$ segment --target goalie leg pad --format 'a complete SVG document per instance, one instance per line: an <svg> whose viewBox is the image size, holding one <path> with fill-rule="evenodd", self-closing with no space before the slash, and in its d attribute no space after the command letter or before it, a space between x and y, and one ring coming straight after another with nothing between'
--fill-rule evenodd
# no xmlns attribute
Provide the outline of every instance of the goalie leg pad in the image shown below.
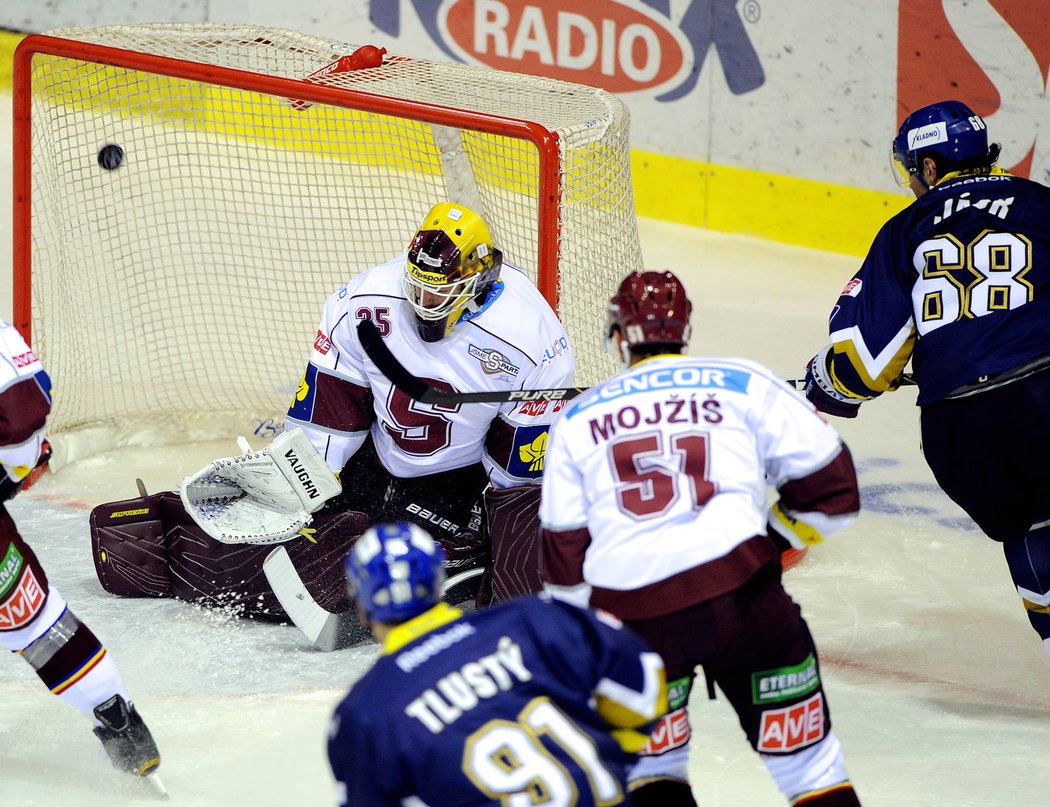
<svg viewBox="0 0 1050 807"><path fill-rule="evenodd" d="M323 512L315 516L308 536L285 544L291 559L310 593L318 604L327 611L340 612L354 607L348 593L345 566L347 556L361 534L369 528L372 522L367 514L357 511Z"/></svg>
<svg viewBox="0 0 1050 807"><path fill-rule="evenodd" d="M117 596L136 597L158 597L171 596L171 583L168 562L168 555L161 512L161 499L165 494L155 494L145 497L102 504L92 509L89 519L92 553L96 573L104 590Z"/></svg>
<svg viewBox="0 0 1050 807"><path fill-rule="evenodd" d="M172 496L168 535L173 596L210 606L231 606L244 615L287 619L287 615L269 586L262 565L273 546L248 544L230 545L217 541L202 530L184 510L177 498ZM308 589L320 606L328 610L342 610L349 607L344 572L345 559L357 538L371 523L365 514L353 511L318 514L309 528L283 544Z"/></svg>
<svg viewBox="0 0 1050 807"><path fill-rule="evenodd" d="M539 592L543 589L540 569L539 518L540 488L538 484L499 489L491 488L484 493L490 539L491 559L488 576L479 595L479 606L501 602L517 596Z"/></svg>
<svg viewBox="0 0 1050 807"><path fill-rule="evenodd" d="M96 571L105 590L120 596L169 596L211 607L228 607L245 616L257 616L283 620L287 617L263 574L262 565L272 546L247 544L230 545L216 540L203 530L185 510L178 494L167 492L136 499L101 505L92 512L91 533ZM342 563L356 539L370 524L367 516L356 511L317 514L312 526L284 544L311 593L327 611L349 608Z"/></svg>

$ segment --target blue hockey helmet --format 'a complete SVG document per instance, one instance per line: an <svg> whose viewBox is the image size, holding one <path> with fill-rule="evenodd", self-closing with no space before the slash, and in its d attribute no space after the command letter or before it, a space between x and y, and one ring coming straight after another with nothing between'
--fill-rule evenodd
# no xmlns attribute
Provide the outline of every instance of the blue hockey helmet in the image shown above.
<svg viewBox="0 0 1050 807"><path fill-rule="evenodd" d="M367 530L356 542L346 561L349 594L361 604L372 621L399 623L417 616L438 603L441 599L445 576L443 564L445 557L441 548L427 532L415 524L398 522L377 525Z"/></svg>
<svg viewBox="0 0 1050 807"><path fill-rule="evenodd" d="M963 102L948 100L926 106L914 112L905 119L892 143L891 155L898 183L907 187L912 176L922 176L920 171L921 159L926 156L935 157L942 172L972 168L989 168L995 163L1001 149L997 143L989 146L986 123Z"/></svg>

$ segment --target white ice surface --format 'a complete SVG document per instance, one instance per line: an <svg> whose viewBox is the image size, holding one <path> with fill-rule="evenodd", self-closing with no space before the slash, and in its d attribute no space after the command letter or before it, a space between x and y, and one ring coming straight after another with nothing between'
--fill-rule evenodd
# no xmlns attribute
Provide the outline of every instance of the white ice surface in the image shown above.
<svg viewBox="0 0 1050 807"><path fill-rule="evenodd" d="M816 636L835 728L862 801L870 807L1005 807L1050 805L1050 669L1010 582L1000 548L981 536L934 484L920 454L914 391L904 390L864 406L857 421L836 421L860 468L865 511L855 526L814 551L785 578ZM91 564L87 520L92 505L134 496L137 476L152 490L176 487L181 478L218 456L237 453L233 441L154 450L134 447L82 460L46 477L11 503L10 510L55 584L108 647L162 751L161 775L176 807L287 807L335 803L324 751L327 716L348 685L370 665L375 646L324 654L312 650L294 628L250 623L170 600L119 600L102 591ZM790 378L824 342L826 311L858 263L855 259L644 220L641 232L648 268L670 267L682 276L694 302L694 353L752 357ZM86 719L46 691L22 660L12 656L0 668L0 806L109 807L157 803L104 760ZM783 803L723 699L708 703L700 684L691 704L695 738L690 767L701 807L743 807ZM0 132L0 220L9 221L9 154ZM0 116L9 120L8 98L0 95ZM9 297L0 313L10 317Z"/></svg>

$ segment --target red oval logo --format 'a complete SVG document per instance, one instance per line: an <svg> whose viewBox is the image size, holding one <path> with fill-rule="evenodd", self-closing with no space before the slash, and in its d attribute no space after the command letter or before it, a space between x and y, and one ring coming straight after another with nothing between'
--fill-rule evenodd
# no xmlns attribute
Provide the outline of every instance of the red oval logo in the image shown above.
<svg viewBox="0 0 1050 807"><path fill-rule="evenodd" d="M577 4L577 10L566 10L564 0L451 0L441 8L441 26L448 43L467 59L493 68L548 77L599 87L613 93L637 92L679 79L686 64L687 40L660 15L610 0Z"/></svg>

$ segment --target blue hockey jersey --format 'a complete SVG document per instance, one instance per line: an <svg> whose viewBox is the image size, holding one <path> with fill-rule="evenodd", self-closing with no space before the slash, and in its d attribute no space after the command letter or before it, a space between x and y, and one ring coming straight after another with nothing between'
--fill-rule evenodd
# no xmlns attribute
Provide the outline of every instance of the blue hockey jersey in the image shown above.
<svg viewBox="0 0 1050 807"><path fill-rule="evenodd" d="M614 618L541 597L524 597L468 614L443 603L397 628L387 637L383 654L335 710L327 750L342 804L357 807L380 805L447 807L517 803L510 796L521 793L528 803L607 805L626 803L626 771L655 719L666 710L666 689L662 661Z"/></svg>
<svg viewBox="0 0 1050 807"><path fill-rule="evenodd" d="M1050 353L1050 188L994 168L992 175L952 174L891 219L879 231L859 271L844 289L832 312L829 326L832 348L828 364L832 382L847 397L867 399L894 388L909 359L919 390L918 404L933 403L984 377L1016 368Z"/></svg>

